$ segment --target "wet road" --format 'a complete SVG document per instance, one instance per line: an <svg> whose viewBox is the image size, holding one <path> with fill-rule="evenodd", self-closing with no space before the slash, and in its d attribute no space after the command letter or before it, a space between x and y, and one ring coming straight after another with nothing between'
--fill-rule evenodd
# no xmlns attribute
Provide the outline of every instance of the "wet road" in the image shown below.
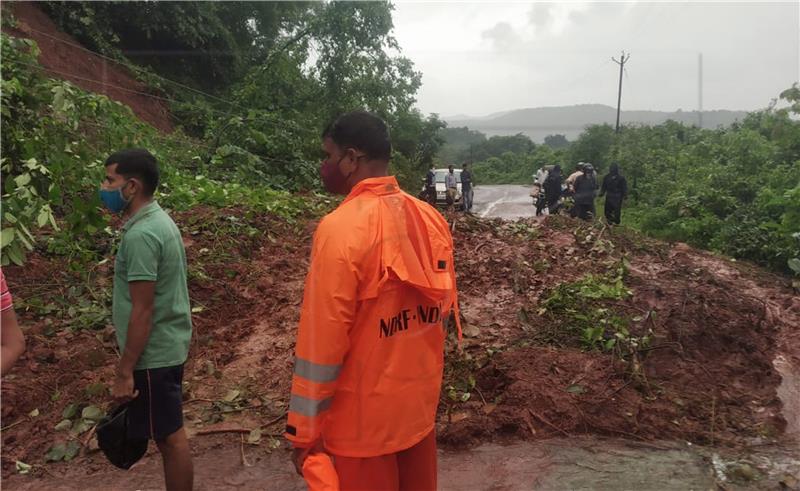
<svg viewBox="0 0 800 491"><path fill-rule="evenodd" d="M530 187L518 185L480 185L475 188L474 195L473 213L479 217L512 219L535 216L535 210L532 199L529 195Z"/></svg>

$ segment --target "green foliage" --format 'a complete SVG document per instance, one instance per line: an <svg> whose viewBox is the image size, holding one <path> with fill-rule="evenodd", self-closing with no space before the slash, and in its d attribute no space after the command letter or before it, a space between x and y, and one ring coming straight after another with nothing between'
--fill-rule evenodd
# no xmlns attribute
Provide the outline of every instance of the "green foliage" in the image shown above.
<svg viewBox="0 0 800 491"><path fill-rule="evenodd" d="M202 146L178 132L166 137L137 119L128 108L103 96L86 92L67 82L46 78L38 71L20 63L35 65L38 52L35 43L2 34L2 170L3 178L1 243L3 264L24 262L27 252L35 249L39 236L46 236L47 250L82 262L95 261L109 249L113 235L108 232L106 217L101 210L97 191L103 175L103 161L110 153L121 148L138 146L147 148L159 159L162 176L158 199L173 209L185 209L200 204L218 206L245 205L261 211L289 217L315 209L322 201L313 196L299 197L280 190L309 186L316 182L316 166L305 160L275 162L234 144L220 145L209 155ZM231 122L237 131L236 142L244 146L257 145L260 138L257 125L249 127L246 120ZM282 134L264 142L264 147L286 155L291 149L300 160L294 137L281 145ZM95 314L101 317L103 310L89 312L80 325L94 324ZM77 305L78 309L95 307ZM81 312L67 318L81 317Z"/></svg>
<svg viewBox="0 0 800 491"><path fill-rule="evenodd" d="M477 184L530 184L536 170L546 164L560 164L567 172L579 161L590 162L599 170L599 180L611 163L618 162L628 182L629 196L622 215L624 222L656 238L683 242L741 259L747 259L776 270L788 272L790 259L800 256L800 247L792 235L800 231L800 119L800 86L795 84L780 95L789 107L776 110L777 102L765 110L751 113L742 121L728 128L702 129L672 121L655 126L625 125L617 135L610 125L591 125L567 148L553 151L548 144L491 155L473 165ZM480 141L479 134L463 128L442 131L446 138L452 137L461 146L459 157L477 149L487 150L498 137ZM441 150L452 153L455 145L447 141Z"/></svg>
<svg viewBox="0 0 800 491"><path fill-rule="evenodd" d="M463 161L462 155L471 147L486 141L486 135L478 131L470 129L466 127L460 127L448 128L446 127L441 129L439 133L444 143L438 152L438 156L441 161L447 163Z"/></svg>
<svg viewBox="0 0 800 491"><path fill-rule="evenodd" d="M549 135L544 138L544 144L555 150L569 147L570 143L567 139L564 134L556 134L554 135Z"/></svg>
<svg viewBox="0 0 800 491"><path fill-rule="evenodd" d="M542 145L534 148L531 152L525 153L506 152L497 157L491 157L484 161L478 162L473 166L476 183L481 184L529 184L533 183L533 177L537 170L545 165L562 164L564 160L564 151L555 151L548 146Z"/></svg>
<svg viewBox="0 0 800 491"><path fill-rule="evenodd" d="M568 151L567 162L573 165L578 162L588 162L592 164L598 172L608 168L607 155L614 141L614 129L608 124L602 125L594 125L590 126L583 131L576 141L571 144Z"/></svg>
<svg viewBox="0 0 800 491"><path fill-rule="evenodd" d="M603 275L588 275L575 282L561 284L552 290L543 302L539 311L539 315L549 315L551 322L558 324L550 342L569 344L578 344L585 349L590 350L596 349L615 352L623 357L631 354L631 349L640 347L650 341L648 336L638 337L632 336L628 328L628 319L619 315L606 304L610 301L624 300L630 296L631 292L624 284L625 265L623 261L613 274Z"/></svg>
<svg viewBox="0 0 800 491"><path fill-rule="evenodd" d="M149 67L157 73L192 86L208 90L215 90L227 87L239 78L253 63L264 59L276 41L283 22L297 17L309 6L295 2L146 2L142 1L76 2L51 1L40 4L62 29L71 34L89 48L119 59L125 57L136 64Z"/></svg>

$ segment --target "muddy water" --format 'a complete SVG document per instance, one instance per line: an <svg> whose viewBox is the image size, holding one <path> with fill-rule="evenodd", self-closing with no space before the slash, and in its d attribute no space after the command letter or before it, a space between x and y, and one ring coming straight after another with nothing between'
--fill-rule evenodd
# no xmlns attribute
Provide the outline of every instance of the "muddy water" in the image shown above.
<svg viewBox="0 0 800 491"><path fill-rule="evenodd" d="M690 446L673 444L646 445L622 441L586 437L582 438L557 439L504 446L484 445L468 452L443 454L440 461L441 490L581 490L706 490L714 487L713 471L704 457Z"/></svg>

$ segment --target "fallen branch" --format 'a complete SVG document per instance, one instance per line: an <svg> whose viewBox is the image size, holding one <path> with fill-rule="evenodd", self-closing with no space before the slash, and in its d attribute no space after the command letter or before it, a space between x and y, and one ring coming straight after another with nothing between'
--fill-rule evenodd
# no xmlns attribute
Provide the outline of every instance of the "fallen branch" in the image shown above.
<svg viewBox="0 0 800 491"><path fill-rule="evenodd" d="M563 434L568 437L572 436L567 432L551 423L546 419L544 417L539 415L535 412L532 409L528 408L529 413L534 417L541 421L547 425Z"/></svg>

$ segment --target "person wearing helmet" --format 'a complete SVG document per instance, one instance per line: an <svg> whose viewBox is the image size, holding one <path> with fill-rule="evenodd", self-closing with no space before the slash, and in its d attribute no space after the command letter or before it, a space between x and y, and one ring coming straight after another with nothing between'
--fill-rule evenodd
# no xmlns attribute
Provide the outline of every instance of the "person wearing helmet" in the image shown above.
<svg viewBox="0 0 800 491"><path fill-rule="evenodd" d="M584 220L591 220L595 215L595 210L594 201L597 188L596 180L594 176L594 167L590 164L583 165L583 173L575 181L574 185L575 215Z"/></svg>

